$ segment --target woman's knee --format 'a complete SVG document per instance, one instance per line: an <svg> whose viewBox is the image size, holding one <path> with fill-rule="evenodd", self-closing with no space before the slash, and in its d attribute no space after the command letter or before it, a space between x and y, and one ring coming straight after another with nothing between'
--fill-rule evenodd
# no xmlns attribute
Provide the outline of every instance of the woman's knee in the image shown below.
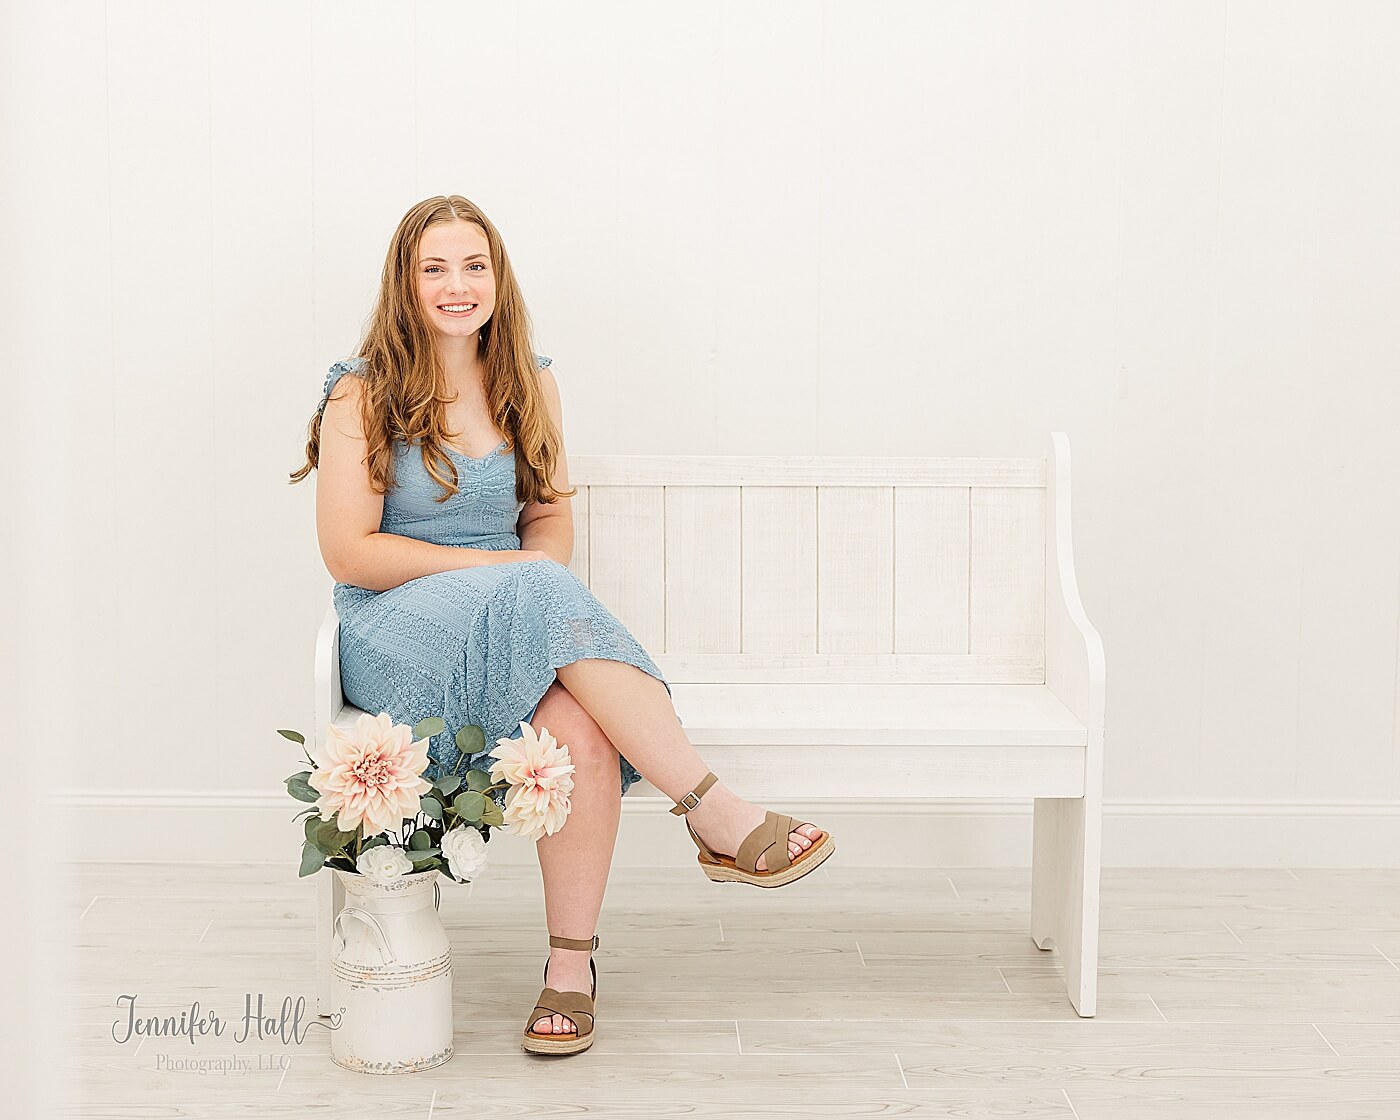
<svg viewBox="0 0 1400 1120"><path fill-rule="evenodd" d="M579 769L596 766L618 767L618 752L606 734L566 688L557 679L549 687L536 710L532 726L546 728L555 739L568 747L572 763Z"/></svg>

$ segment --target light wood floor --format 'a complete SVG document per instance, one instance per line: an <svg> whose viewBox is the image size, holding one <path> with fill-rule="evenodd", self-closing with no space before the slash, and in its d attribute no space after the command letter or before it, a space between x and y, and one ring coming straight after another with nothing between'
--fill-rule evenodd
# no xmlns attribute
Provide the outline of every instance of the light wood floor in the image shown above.
<svg viewBox="0 0 1400 1120"><path fill-rule="evenodd" d="M73 971L61 1007L71 1048L63 1063L64 1116L93 1118L446 1117L1042 1117L1072 1120L1280 1120L1396 1120L1400 1115L1400 871L1104 871L1098 1017L1080 1020L1068 1003L1057 956L1036 950L1028 935L1028 870L887 871L841 867L836 860L805 880L775 891L709 883L694 866L614 870L599 927L598 1042L583 1055L544 1058L521 1051L517 1035L539 990L547 944L537 868L501 867L470 887L444 886L442 909L455 945L456 1055L445 1066L415 1075L371 1078L332 1065L326 1032L313 1027L303 1042L232 1043L246 993L262 993L271 1006L303 994L314 1017L312 886L287 866L87 864L67 868ZM118 995L135 993L141 1014L175 1014L195 1001L234 1022L221 1038L114 1042ZM171 1061L245 1061L229 1073L164 1068Z"/></svg>

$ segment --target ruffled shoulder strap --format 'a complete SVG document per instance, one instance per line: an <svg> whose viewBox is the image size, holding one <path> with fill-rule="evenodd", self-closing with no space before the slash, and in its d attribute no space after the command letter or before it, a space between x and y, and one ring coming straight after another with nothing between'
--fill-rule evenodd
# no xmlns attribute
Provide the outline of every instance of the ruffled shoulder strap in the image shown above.
<svg viewBox="0 0 1400 1120"><path fill-rule="evenodd" d="M358 372L364 365L365 359L358 357L335 362L330 368L325 380L317 413L323 413L329 397L340 377L347 372Z"/></svg>

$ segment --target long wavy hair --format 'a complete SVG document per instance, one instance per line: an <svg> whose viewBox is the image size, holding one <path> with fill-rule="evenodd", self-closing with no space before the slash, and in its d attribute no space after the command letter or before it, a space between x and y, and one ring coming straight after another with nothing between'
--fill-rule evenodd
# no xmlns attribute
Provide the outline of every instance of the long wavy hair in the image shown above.
<svg viewBox="0 0 1400 1120"><path fill-rule="evenodd" d="M516 499L529 504L536 501L551 504L578 491L557 491L550 482L563 442L548 413L531 338L531 321L503 241L493 224L475 204L460 195L432 197L416 204L401 219L387 251L378 298L357 352L363 363L356 371L363 381L361 420L368 447L366 464L372 489L382 494L394 485L394 441L419 442L426 471L444 488L439 504L458 492L458 470L442 447L447 441L445 407L450 389L436 343L436 334L426 320L418 290L417 264L420 239L430 225L460 220L479 224L487 237L496 286L494 311L479 332L479 350L484 366L484 393L492 418L516 458ZM309 422L305 464L289 478L298 483L318 466L322 415L319 409Z"/></svg>

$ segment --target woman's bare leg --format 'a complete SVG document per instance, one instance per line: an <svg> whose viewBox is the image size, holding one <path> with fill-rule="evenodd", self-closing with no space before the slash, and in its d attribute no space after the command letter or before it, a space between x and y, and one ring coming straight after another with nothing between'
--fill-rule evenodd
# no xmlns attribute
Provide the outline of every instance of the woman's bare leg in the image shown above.
<svg viewBox="0 0 1400 1120"><path fill-rule="evenodd" d="M531 727L547 729L560 742L568 747L575 768L570 813L562 829L535 842L542 875L548 931L555 935L579 939L590 938L596 931L618 830L621 799L619 753L602 731L558 680L551 685L536 710ZM590 992L589 952L551 947L546 985L561 991ZM576 1030L573 1019L558 1014L541 1017L532 1027L538 1033L567 1033Z"/></svg>
<svg viewBox="0 0 1400 1120"><path fill-rule="evenodd" d="M583 659L556 669L558 678L614 744L649 782L676 802L699 783L710 769L685 735L664 684L643 670L623 662L601 659ZM688 814L689 821L708 847L718 854L734 855L745 836L765 820L765 809L739 797L718 779ZM800 826L802 830L789 833L789 856L796 858L821 832L813 826ZM767 870L767 859L760 858L757 867Z"/></svg>

